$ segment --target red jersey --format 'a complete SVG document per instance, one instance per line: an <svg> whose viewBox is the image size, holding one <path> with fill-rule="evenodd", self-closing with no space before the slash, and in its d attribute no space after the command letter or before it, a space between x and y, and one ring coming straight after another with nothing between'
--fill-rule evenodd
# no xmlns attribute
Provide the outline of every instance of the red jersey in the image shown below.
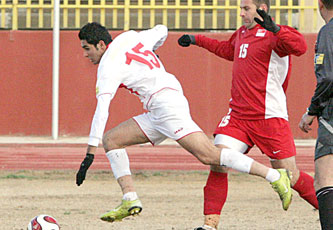
<svg viewBox="0 0 333 230"><path fill-rule="evenodd" d="M278 117L288 120L286 98L285 94L290 76L291 66L290 55L300 56L306 52L307 46L304 37L296 30L290 27L279 25L281 29L278 33L274 34L257 24L253 29L247 29L244 25L233 33L231 37L228 41L219 41L215 39L211 39L202 35L196 35L195 38L196 45L202 47L219 56L228 60L233 61L232 82L230 106L232 116L242 119L252 120L273 118Z"/></svg>

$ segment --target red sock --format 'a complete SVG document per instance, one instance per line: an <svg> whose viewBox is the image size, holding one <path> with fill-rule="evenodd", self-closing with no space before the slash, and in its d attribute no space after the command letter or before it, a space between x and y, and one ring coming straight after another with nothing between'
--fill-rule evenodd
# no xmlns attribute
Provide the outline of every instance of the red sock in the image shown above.
<svg viewBox="0 0 333 230"><path fill-rule="evenodd" d="M301 197L309 203L315 208L318 209L318 201L316 195L316 193L314 187L314 178L309 175L301 171L300 170L300 175L298 180L294 186L293 185L293 189L297 191Z"/></svg>
<svg viewBox="0 0 333 230"><path fill-rule="evenodd" d="M204 188L204 215L216 214L220 215L223 206L226 201L228 189L228 175L227 173L223 173L211 171L208 177L206 185Z"/></svg>

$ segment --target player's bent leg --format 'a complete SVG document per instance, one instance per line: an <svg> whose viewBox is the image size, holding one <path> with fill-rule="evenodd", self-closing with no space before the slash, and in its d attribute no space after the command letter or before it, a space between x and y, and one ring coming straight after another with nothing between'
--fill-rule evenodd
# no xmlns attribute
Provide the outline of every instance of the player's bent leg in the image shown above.
<svg viewBox="0 0 333 230"><path fill-rule="evenodd" d="M140 128L138 124L132 118L128 120L123 122L117 126L106 132L104 136L103 137L103 145L105 152L107 152L113 149L118 149L137 144L140 144L149 142L149 140Z"/></svg>
<svg viewBox="0 0 333 230"><path fill-rule="evenodd" d="M213 165L223 165L241 172L249 173L260 176L264 178L268 170L269 169L265 166L256 162L252 159L235 150L230 149L226 148L218 148L212 144L212 143L208 138L203 132L196 132L188 135L184 137L177 141L182 147L195 156L198 160L204 164ZM253 163L256 163L256 167L252 168ZM252 170L252 172L249 171Z"/></svg>
<svg viewBox="0 0 333 230"><path fill-rule="evenodd" d="M206 135L202 132L196 132L188 135L176 141L181 145L181 146L193 155L202 163L206 165L220 165L220 149L216 148Z"/></svg>
<svg viewBox="0 0 333 230"><path fill-rule="evenodd" d="M141 143L145 143L149 141L147 137L143 133L136 122L132 119L130 119L110 130L104 135L103 140L103 145L106 152L106 155L110 162L111 167L114 175L123 192L123 196L121 204L114 209L102 215L100 218L105 221L111 222L116 221L120 221L127 216L139 214L142 210L142 205L136 193L131 175L128 156L125 147Z"/></svg>
<svg viewBox="0 0 333 230"><path fill-rule="evenodd" d="M208 138L205 134L200 132L196 133L193 133L189 135L178 141L179 144L199 159L203 163L215 165L223 165L241 172L245 172L254 175L260 176L271 182L274 189L278 194L282 202L284 210L287 210L291 202L292 196L290 185L290 178L288 172L285 170L278 170L271 169L260 163L235 150L224 148L222 150L212 145Z"/></svg>
<svg viewBox="0 0 333 230"><path fill-rule="evenodd" d="M296 161L294 156L284 159L271 161L272 167L275 168L284 168L290 171L292 175L291 182L292 188L299 193L300 196L315 208L318 209L318 203L314 187L314 181L313 177L312 177L306 173L299 170L298 169L296 165Z"/></svg>
<svg viewBox="0 0 333 230"><path fill-rule="evenodd" d="M181 146L191 153L200 161L204 164L215 165L222 165L236 170L242 172L248 173L252 175L256 175L266 179L271 182L275 181L275 179L272 180L267 177L270 173L275 175L276 180L280 178L280 174L277 170L269 168L266 166L241 153L241 152L232 149L226 148L218 148L212 144L206 135L202 132L196 132L188 135L177 141Z"/></svg>
<svg viewBox="0 0 333 230"><path fill-rule="evenodd" d="M241 172L249 173L260 176L265 178L268 168L243 154L235 150L226 148L219 148L213 145L206 135L202 132L196 132L188 135L184 137L177 141L181 146L192 154L200 161L204 164L213 165L223 165Z"/></svg>

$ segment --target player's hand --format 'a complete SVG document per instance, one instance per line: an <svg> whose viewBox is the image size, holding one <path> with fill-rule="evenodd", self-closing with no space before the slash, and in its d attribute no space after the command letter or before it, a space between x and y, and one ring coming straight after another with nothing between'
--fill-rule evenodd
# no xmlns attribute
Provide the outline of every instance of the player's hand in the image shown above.
<svg viewBox="0 0 333 230"><path fill-rule="evenodd" d="M183 35L178 39L178 43L180 46L187 47L191 45L192 43L194 46L195 42L195 36L193 35L189 35L185 34Z"/></svg>
<svg viewBox="0 0 333 230"><path fill-rule="evenodd" d="M274 21L272 20L271 16L264 11L265 10L257 9L257 13L260 15L263 20L263 21L256 17L253 19L264 28L267 30L272 32L275 33L279 32L280 28L280 27L276 25Z"/></svg>
<svg viewBox="0 0 333 230"><path fill-rule="evenodd" d="M308 115L306 112L302 117L302 118L299 124L299 128L304 132L307 133L312 130L310 127L313 122L313 121L316 117L317 116Z"/></svg>
<svg viewBox="0 0 333 230"><path fill-rule="evenodd" d="M86 174L87 171L90 166L93 162L94 158L94 154L87 153L86 156L81 164L80 168L76 175L76 182L77 186L80 186L83 182L85 180Z"/></svg>

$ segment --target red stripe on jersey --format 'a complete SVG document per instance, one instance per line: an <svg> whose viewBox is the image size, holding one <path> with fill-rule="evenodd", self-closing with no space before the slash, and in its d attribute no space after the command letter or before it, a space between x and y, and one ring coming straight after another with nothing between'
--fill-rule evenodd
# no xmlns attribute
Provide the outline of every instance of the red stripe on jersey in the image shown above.
<svg viewBox="0 0 333 230"><path fill-rule="evenodd" d="M121 83L119 87L120 88L124 88L128 90L133 94L135 94L139 96L140 94L136 91L132 90L134 89L129 88L125 85L122 83Z"/></svg>

